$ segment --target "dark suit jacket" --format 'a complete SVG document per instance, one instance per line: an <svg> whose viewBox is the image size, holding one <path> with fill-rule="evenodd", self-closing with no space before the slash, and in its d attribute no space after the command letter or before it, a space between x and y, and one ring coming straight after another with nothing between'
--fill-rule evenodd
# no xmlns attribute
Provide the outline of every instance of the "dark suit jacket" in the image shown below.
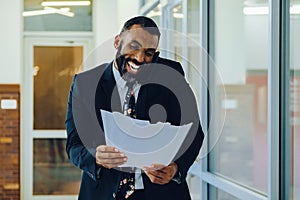
<svg viewBox="0 0 300 200"><path fill-rule="evenodd" d="M99 170L95 163L95 148L100 144L105 144L104 134L100 131L103 126L100 111L102 109L109 111L121 111L121 105L117 90L114 90L116 83L113 76L112 69L112 62L79 74L75 76L70 92L68 104L68 108L66 120L66 127L68 136L66 148L70 161L83 171L79 199L86 200L113 200L117 191L119 182L122 174L119 170L102 168ZM172 87L182 88L177 91L188 96L183 98L185 104L190 104L185 111L180 110L181 102L177 98L178 94L176 94L168 88L158 84L150 84L142 85L140 89L136 105L137 119L150 120L154 123L157 121L164 121L165 119L160 119L161 116L149 116L149 108L155 104L160 104L165 108L166 112L166 120L174 125L180 125L190 122L194 123L190 131L192 135L183 142L189 148L181 147L174 160L177 164L182 178L180 185L173 180L164 185L153 184L145 174L143 174L144 189L146 196L146 200L162 200L171 199L186 200L190 199L189 191L185 179L189 168L193 163L198 154L203 141L204 135L199 120L195 99L191 90L185 81L179 81L180 85L178 85L178 78L175 77L171 82ZM157 63L165 65L176 70L182 79L184 73L180 64L176 62L161 58L158 58ZM99 130L79 130L75 121L80 120L84 123L92 123L95 118L99 125ZM77 101L76 106L81 106L86 107L87 113L84 117L74 119L72 103L74 103L74 99ZM95 92L86 90L80 84L88 81L99 84L95 88ZM84 98L79 101L75 97L80 94L81 97L93 96L94 102L88 100ZM99 74L98 79L92 80L89 76ZM189 116L182 119L183 112L187 112ZM165 78L155 75L158 81ZM152 75L149 75L153 72L147 72L147 77ZM92 103L93 111L90 104ZM92 115L93 112L97 114Z"/></svg>

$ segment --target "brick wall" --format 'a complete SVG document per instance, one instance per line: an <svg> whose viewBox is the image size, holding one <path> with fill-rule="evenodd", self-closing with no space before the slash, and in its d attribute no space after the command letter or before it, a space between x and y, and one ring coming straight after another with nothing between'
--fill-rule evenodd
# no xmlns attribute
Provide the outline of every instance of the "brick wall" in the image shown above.
<svg viewBox="0 0 300 200"><path fill-rule="evenodd" d="M20 100L19 85L0 85L0 200L16 200L20 199L20 105Z"/></svg>

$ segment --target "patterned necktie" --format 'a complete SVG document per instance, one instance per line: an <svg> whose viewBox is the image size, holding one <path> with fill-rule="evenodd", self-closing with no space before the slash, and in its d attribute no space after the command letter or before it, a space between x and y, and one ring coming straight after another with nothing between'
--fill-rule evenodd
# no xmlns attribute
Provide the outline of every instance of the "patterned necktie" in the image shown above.
<svg viewBox="0 0 300 200"><path fill-rule="evenodd" d="M122 175L121 181L120 181L118 190L116 198L118 200L123 200L127 199L131 196L134 191L135 186L134 188L135 182L134 184L135 178L135 173L130 173L124 172ZM128 88L123 106L123 111L124 115L129 116L133 118L136 118L135 97L134 94L134 90L135 82L127 82L126 85Z"/></svg>
<svg viewBox="0 0 300 200"><path fill-rule="evenodd" d="M134 187L134 181L135 175L136 174L132 173L123 172L122 177L119 184L118 191L116 196L116 200L124 200L129 198L133 193L135 188Z"/></svg>
<svg viewBox="0 0 300 200"><path fill-rule="evenodd" d="M125 100L123 106L123 111L124 115L129 116L133 118L136 118L136 109L135 100L134 91L134 87L136 83L134 82L127 82L126 85L128 88L125 98Z"/></svg>

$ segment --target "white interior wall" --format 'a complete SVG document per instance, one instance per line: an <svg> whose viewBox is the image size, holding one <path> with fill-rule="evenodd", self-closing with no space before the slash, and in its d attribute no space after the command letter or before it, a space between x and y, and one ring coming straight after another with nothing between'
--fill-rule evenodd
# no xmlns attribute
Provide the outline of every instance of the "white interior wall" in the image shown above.
<svg viewBox="0 0 300 200"><path fill-rule="evenodd" d="M270 37L269 32L269 19L268 15L261 15L259 16L244 16L245 22L244 26L245 28L245 33L246 47L245 51L246 55L245 60L245 68L248 69L266 69L266 71L268 67L269 45L269 41Z"/></svg>
<svg viewBox="0 0 300 200"><path fill-rule="evenodd" d="M268 66L269 44L270 37L269 32L269 19L268 15L261 15L259 16L244 16L245 21L244 25L245 29L246 52L245 63L247 69L267 69ZM290 63L291 69L300 69L300 56L298 56L300 49L300 39L299 35L300 31L300 15L292 15L290 23Z"/></svg>
<svg viewBox="0 0 300 200"><path fill-rule="evenodd" d="M22 56L23 53L22 48L22 37L23 23L22 19L21 12L23 8L23 0L12 0L8 1L1 1L0 12L0 25L1 29L0 34L0 62L1 60L0 69L0 84L20 84L21 80L21 76Z"/></svg>
<svg viewBox="0 0 300 200"><path fill-rule="evenodd" d="M94 6L93 11L94 15L93 22L93 26L95 42L95 47L101 44L109 39L114 35L115 35L118 29L118 14L116 9L117 7L117 1L98 0L94 0L93 2Z"/></svg>
<svg viewBox="0 0 300 200"><path fill-rule="evenodd" d="M84 64L87 68L97 66L100 64L105 63L111 62L115 56L116 50L113 45L114 37L119 33L124 22L133 16L138 15L138 0L118 0L114 1L100 0L94 0L94 10L93 8L94 16L93 20L94 36L94 47L85 60L85 64Z"/></svg>
<svg viewBox="0 0 300 200"><path fill-rule="evenodd" d="M245 48L244 25L243 6L243 1L237 0L227 0L225 1L219 1L216 3L215 16L216 14L215 35L215 60L217 68L218 69L225 84L236 83L245 83Z"/></svg>
<svg viewBox="0 0 300 200"><path fill-rule="evenodd" d="M118 0L118 33L121 29L121 28L125 22L126 21L130 18L138 15L139 11L139 0L125 0L127 1L122 0Z"/></svg>
<svg viewBox="0 0 300 200"><path fill-rule="evenodd" d="M268 15L249 15L247 16L243 14L243 2L238 0L229 0L225 2L220 1L217 5L216 12L217 19L216 26L216 63L225 84L230 84L245 83L246 77L246 71L250 69L267 69L268 67L270 38L269 31L269 21L270 19ZM297 54L300 50L300 37L298 37L300 30L300 15L295 15L291 17L290 48L290 63L292 69L300 69L300 58Z"/></svg>
<svg viewBox="0 0 300 200"><path fill-rule="evenodd" d="M290 42L291 52L290 50L291 57L290 55L291 60L290 64L292 69L300 69L300 58L299 54L300 50L300 36L299 38L300 30L300 15L298 15L291 18L291 25L290 23L291 29L290 38L291 44Z"/></svg>
<svg viewBox="0 0 300 200"><path fill-rule="evenodd" d="M125 0L127 1L121 0L112 1L102 0L94 0L94 19L93 23L95 38L95 42L96 46L95 47L110 39L119 33L124 22L133 16L138 15L139 5L139 0Z"/></svg>

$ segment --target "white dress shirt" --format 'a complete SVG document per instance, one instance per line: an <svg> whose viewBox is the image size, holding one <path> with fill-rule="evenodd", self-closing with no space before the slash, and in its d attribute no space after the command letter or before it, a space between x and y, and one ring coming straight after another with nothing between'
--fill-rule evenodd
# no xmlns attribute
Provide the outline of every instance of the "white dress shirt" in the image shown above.
<svg viewBox="0 0 300 200"><path fill-rule="evenodd" d="M122 108L125 101L125 98L128 88L126 85L126 81L121 77L119 72L116 68L115 65L115 61L112 66L113 70L113 75L116 82L117 87L120 97ZM141 171L141 169L137 168L135 168L135 189L144 189L143 181ZM133 89L135 96L135 101L137 101L138 95L141 85L139 84L135 84L133 88Z"/></svg>

